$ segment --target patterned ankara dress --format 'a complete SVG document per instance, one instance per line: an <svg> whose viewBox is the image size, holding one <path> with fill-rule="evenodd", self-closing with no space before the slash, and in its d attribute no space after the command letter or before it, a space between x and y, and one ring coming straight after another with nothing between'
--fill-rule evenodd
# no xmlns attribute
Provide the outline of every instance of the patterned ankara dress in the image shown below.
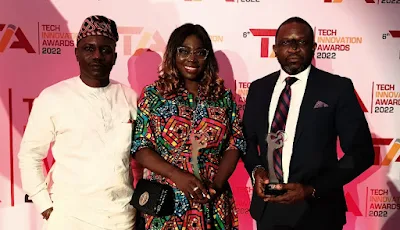
<svg viewBox="0 0 400 230"><path fill-rule="evenodd" d="M196 100L193 95L184 90L179 91L178 93L167 98L162 97L154 84L146 87L138 104L137 124L134 132L132 150L133 154L143 148L147 147L153 149L168 162L186 171L196 175L204 182L212 182L217 172L224 150L237 149L244 152L246 147L236 106L230 90L225 91L222 98L216 101L207 101L199 92L199 96ZM239 227L237 211L231 189L229 188L211 203L203 205L188 200L172 181L150 171L144 175L145 179L167 184L174 188L175 196L175 211L173 215L164 217L156 217L145 215L146 223L146 230L203 230L207 229L226 230L235 230ZM199 166L194 168L192 162L191 139L187 137L192 133L199 133L204 134L208 137L207 146L199 151L199 155L196 159ZM199 172L195 171L197 167Z"/></svg>

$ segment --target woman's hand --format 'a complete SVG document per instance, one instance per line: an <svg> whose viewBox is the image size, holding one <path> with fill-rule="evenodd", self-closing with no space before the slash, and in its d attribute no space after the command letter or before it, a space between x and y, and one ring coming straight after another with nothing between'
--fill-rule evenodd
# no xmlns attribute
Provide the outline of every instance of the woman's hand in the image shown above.
<svg viewBox="0 0 400 230"><path fill-rule="evenodd" d="M224 192L227 188L227 182L225 183L220 182L216 181L212 182L214 183L209 182L208 185L208 191L210 195L210 200L214 200Z"/></svg>
<svg viewBox="0 0 400 230"><path fill-rule="evenodd" d="M203 204L208 202L210 197L210 196L207 190L204 186L202 182L199 180L192 174L178 169L178 170L174 171L170 179L176 184L177 188L183 192L187 198L187 199L192 200L195 202Z"/></svg>

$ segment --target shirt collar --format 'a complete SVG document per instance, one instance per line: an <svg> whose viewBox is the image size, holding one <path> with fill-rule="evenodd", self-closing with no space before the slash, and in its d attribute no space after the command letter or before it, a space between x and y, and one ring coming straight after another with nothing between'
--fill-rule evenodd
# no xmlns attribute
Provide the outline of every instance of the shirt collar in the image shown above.
<svg viewBox="0 0 400 230"><path fill-rule="evenodd" d="M299 73L295 75L290 75L285 72L281 67L280 71L279 82L284 83L285 83L286 76L287 77L295 77L299 80L298 81L306 82L308 78L311 69L311 65L309 65L306 69Z"/></svg>
<svg viewBox="0 0 400 230"><path fill-rule="evenodd" d="M91 93L96 93L105 92L109 87L110 89L111 83L111 79L108 85L103 87L91 87L85 84L80 77L79 75L77 78L78 85L80 85L80 88L85 91Z"/></svg>

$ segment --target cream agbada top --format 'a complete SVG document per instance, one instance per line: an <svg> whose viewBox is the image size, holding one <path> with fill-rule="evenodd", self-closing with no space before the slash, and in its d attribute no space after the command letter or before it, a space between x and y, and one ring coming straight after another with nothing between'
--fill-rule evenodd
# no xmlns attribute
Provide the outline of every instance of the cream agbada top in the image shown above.
<svg viewBox="0 0 400 230"><path fill-rule="evenodd" d="M132 176L130 165L130 153L133 122L136 118L136 95L133 90L119 83L111 82L108 86L101 88L92 88L83 83L79 76L58 83L43 90L34 103L22 141L18 156L23 188L34 202L40 212L52 207L66 210L76 216L88 222L95 222L100 225L109 223L113 216L119 216L115 220L121 221L126 220L131 221L134 211L129 202L133 193ZM48 191L43 170L42 161L46 156L51 143L53 143L52 151L55 161L52 177L53 184L50 192Z"/></svg>

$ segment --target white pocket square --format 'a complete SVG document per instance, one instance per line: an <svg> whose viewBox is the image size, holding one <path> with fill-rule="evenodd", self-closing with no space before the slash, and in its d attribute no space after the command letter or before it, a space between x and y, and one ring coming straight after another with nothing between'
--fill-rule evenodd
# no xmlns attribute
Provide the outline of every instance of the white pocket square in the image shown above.
<svg viewBox="0 0 400 230"><path fill-rule="evenodd" d="M329 107L328 104L325 103L321 101L317 101L315 105L314 104L314 109L319 108Z"/></svg>

